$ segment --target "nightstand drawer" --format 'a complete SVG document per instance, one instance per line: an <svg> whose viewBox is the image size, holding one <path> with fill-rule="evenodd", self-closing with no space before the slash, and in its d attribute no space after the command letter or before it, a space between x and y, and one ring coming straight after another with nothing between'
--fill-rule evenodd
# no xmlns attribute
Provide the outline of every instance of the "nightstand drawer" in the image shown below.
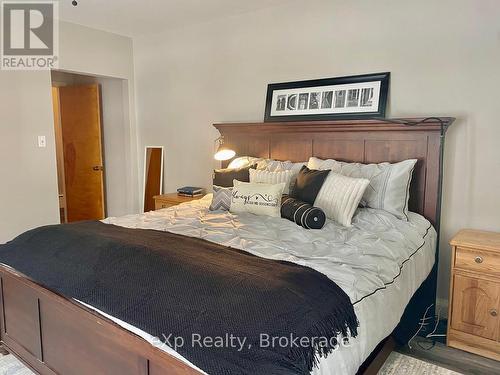
<svg viewBox="0 0 500 375"><path fill-rule="evenodd" d="M167 194L159 195L154 197L155 203L155 210L167 208L178 205L182 203L194 201L202 198L203 195L193 197L181 196L176 193L171 193Z"/></svg>
<svg viewBox="0 0 500 375"><path fill-rule="evenodd" d="M176 205L180 203L176 202L162 201L156 200L155 203L155 210L163 209L164 208L168 208Z"/></svg>
<svg viewBox="0 0 500 375"><path fill-rule="evenodd" d="M494 274L500 274L500 256L496 254L467 248L458 247L456 248L455 263L455 267L457 268L485 273Z"/></svg>

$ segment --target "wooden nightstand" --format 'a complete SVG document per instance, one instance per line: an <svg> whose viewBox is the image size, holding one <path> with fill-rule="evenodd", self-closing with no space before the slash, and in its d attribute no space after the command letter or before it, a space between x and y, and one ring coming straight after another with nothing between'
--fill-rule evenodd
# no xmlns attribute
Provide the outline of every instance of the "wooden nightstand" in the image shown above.
<svg viewBox="0 0 500 375"><path fill-rule="evenodd" d="M180 196L176 193L171 193L155 196L154 195L155 205L155 210L166 208L177 205L181 203L188 202L201 199L203 195L195 197L190 197Z"/></svg>
<svg viewBox="0 0 500 375"><path fill-rule="evenodd" d="M467 351L500 361L500 233L471 230L461 230L451 241L452 251L450 297L447 343L449 346Z"/></svg>

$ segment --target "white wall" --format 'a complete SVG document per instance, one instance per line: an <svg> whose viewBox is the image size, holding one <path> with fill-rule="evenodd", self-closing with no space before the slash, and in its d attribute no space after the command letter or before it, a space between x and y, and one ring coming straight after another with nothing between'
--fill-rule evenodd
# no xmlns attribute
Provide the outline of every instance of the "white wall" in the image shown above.
<svg viewBox="0 0 500 375"><path fill-rule="evenodd" d="M55 147L51 141L54 131L52 111L50 74L35 72L6 72L0 70L0 244L27 229L50 223L57 223L59 219L59 206L57 190ZM48 148L37 148L37 135L47 135Z"/></svg>
<svg viewBox="0 0 500 375"><path fill-rule="evenodd" d="M0 244L24 231L37 226L59 222L57 182L53 117L51 99L51 79L49 71L26 72L22 71L0 71ZM137 211L139 204L137 169L137 138L135 124L132 42L129 38L76 25L62 22L60 26L60 69L94 75L114 77L126 80L129 92L122 105L129 107L130 112L124 122L130 135L125 141L130 154L125 166L127 170L127 184L130 188L127 199L131 203L129 212ZM47 148L36 148L37 135L47 136Z"/></svg>
<svg viewBox="0 0 500 375"><path fill-rule="evenodd" d="M267 83L387 71L391 72L389 116L422 116L431 115L454 116L459 118L447 134L444 187L439 295L446 299L449 279L449 248L446 244L456 231L464 227L500 230L500 131L497 109L500 77L500 2L496 0L425 0L421 1L397 0L312 0L292 1L285 5L245 14L156 36L134 39L137 108L141 148L147 144L164 145L166 150L165 189L169 192L184 184L209 186L213 166L213 139L218 135L210 124L225 121L262 121Z"/></svg>

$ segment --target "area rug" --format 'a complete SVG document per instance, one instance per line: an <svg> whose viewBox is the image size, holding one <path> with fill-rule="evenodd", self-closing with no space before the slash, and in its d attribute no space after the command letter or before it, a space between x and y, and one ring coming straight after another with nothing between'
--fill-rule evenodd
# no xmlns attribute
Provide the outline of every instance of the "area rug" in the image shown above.
<svg viewBox="0 0 500 375"><path fill-rule="evenodd" d="M396 352L392 352L379 372L378 375L396 375L405 374L428 375L459 375L461 374L451 370L408 356Z"/></svg>
<svg viewBox="0 0 500 375"><path fill-rule="evenodd" d="M16 358L11 354L0 356L0 375L36 375Z"/></svg>

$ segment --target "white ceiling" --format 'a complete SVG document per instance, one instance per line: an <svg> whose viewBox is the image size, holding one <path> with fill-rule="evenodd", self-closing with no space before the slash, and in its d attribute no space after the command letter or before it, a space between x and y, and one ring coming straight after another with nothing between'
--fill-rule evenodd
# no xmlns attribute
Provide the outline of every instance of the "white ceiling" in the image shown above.
<svg viewBox="0 0 500 375"><path fill-rule="evenodd" d="M60 19L94 28L132 37L141 36L173 29L185 26L207 22L215 19L234 15L284 3L290 0L78 0L78 6L75 7L71 4L72 0L59 0Z"/></svg>

